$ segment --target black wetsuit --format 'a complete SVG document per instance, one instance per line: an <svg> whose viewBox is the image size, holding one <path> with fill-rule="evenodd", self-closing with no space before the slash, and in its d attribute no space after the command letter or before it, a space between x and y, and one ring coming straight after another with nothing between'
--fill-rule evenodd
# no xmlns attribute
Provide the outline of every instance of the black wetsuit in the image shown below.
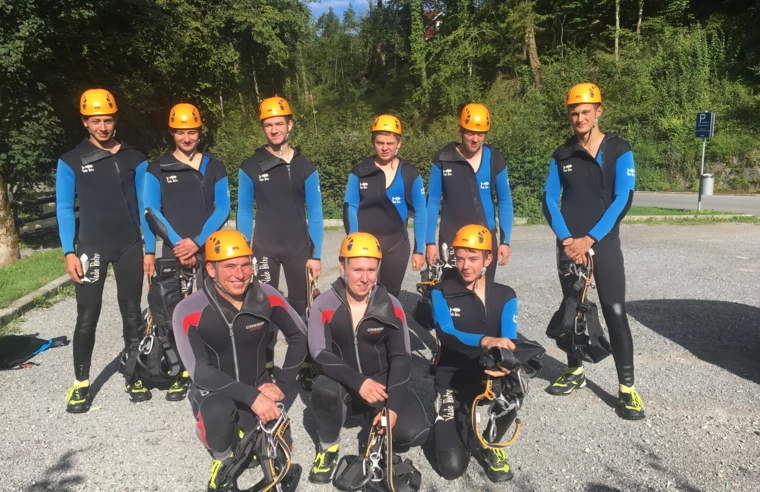
<svg viewBox="0 0 760 492"><path fill-rule="evenodd" d="M123 141L115 154L100 148L85 138L75 149L64 154L58 162L56 180L56 209L61 243L65 255L76 254L82 263L83 283L75 286L77 302L77 320L74 332L73 347L76 380L88 380L96 328L100 313L103 289L109 264L113 265L117 288L117 296L123 323L125 347L140 340L142 321L140 305L143 278L141 229L147 230L142 218L142 191L147 163L146 156ZM78 197L80 230L76 233L75 201Z"/></svg>
<svg viewBox="0 0 760 492"><path fill-rule="evenodd" d="M408 386L411 369L410 341L403 308L397 299L388 294L381 284L373 288L364 316L354 331L343 279L337 279L328 291L322 293L311 308L308 326L309 351L320 374L314 379L312 393L312 407L316 417L320 446L325 450L340 441L340 431L348 414L363 414L370 421L384 405L397 414L398 418L393 431L394 443L404 447L421 445L426 439L430 425L421 402L417 396ZM384 385L388 396L388 401L369 404L359 394L359 390L367 378Z"/></svg>
<svg viewBox="0 0 760 492"><path fill-rule="evenodd" d="M193 382L190 392L190 400L200 438L220 461L228 456L239 426L246 432L253 430L258 421L250 408L259 395L258 386L272 381L266 369L266 346L276 325L287 338L288 347L282 370L278 374L276 384L285 394L294 381L307 352L307 343L303 321L277 290L254 279L246 293L242 307L239 311L220 295L211 279L206 278L201 289L178 303L173 315L173 328L178 350Z"/></svg>
<svg viewBox="0 0 760 492"><path fill-rule="evenodd" d="M631 146L616 134L611 133L605 136L595 157L591 155L572 137L556 150L551 159L543 197L544 215L557 236L558 255L563 239L590 236L594 241L594 278L604 318L607 325L620 383L629 386L634 385L633 343L625 309L625 279L624 260L620 245L619 224L631 206L635 184L635 167ZM564 297L569 295L572 287L568 282L569 278L559 275ZM581 361L568 356L568 366L581 367Z"/></svg>

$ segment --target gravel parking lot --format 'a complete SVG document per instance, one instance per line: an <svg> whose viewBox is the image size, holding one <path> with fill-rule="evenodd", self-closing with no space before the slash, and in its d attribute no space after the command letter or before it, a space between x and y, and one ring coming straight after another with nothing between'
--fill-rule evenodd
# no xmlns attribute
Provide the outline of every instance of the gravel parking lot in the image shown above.
<svg viewBox="0 0 760 492"><path fill-rule="evenodd" d="M648 419L638 422L622 421L615 413L617 382L612 357L587 370L589 387L566 397L552 397L542 390L563 368L564 357L544 335L545 326L559 303L561 294L555 272L553 235L547 227L515 227L510 265L498 268L497 279L515 288L520 302L519 329L522 335L546 344L548 351L544 373L534 382L521 415L523 427L519 440L508 450L516 478L507 485L494 486L474 459L464 477L451 483L439 477L432 463L431 441L407 454L422 471L424 491L495 490L586 490L590 491L669 490L760 490L760 226L724 223L693 226L653 225L622 225L622 239L627 268L628 306L635 347L637 385L646 405ZM36 357L32 368L1 372L0 425L5 436L0 445L2 476L0 490L109 491L204 491L212 461L195 435L195 424L188 402L167 403L162 392L154 391L152 401L132 405L123 391L123 379L115 372L121 343L121 329L113 279L108 280L93 361L93 409L85 415L66 414L64 396L73 379L71 347L53 349ZM330 486L313 486L305 479L313 458L316 435L308 394L297 387L287 397L294 435L294 460L305 468L299 490L331 490ZM20 326L23 333L39 333L41 337L71 336L76 315L76 300L68 298L49 308L29 312ZM433 384L427 372L432 336L412 322L413 388L424 402L433 421ZM325 274L319 285L324 290L337 275L336 258L342 232L327 232L325 242ZM414 284L420 277L409 269L400 298L409 315L417 299ZM343 434L342 453L355 454L361 422L353 418ZM240 485L251 486L261 475L257 469L245 472Z"/></svg>

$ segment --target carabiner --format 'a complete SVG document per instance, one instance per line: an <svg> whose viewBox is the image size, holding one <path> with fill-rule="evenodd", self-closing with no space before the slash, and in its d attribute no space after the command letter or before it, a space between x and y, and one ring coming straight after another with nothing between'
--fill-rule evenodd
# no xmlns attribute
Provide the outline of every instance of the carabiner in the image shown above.
<svg viewBox="0 0 760 492"><path fill-rule="evenodd" d="M138 351L143 354L148 355L152 350L153 345L155 337L152 335L148 335L141 340L138 347Z"/></svg>

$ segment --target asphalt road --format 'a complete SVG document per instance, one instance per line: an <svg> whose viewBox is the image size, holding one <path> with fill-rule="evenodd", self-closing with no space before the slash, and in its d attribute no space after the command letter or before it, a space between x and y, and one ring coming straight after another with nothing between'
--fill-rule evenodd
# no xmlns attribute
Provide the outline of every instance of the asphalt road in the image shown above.
<svg viewBox="0 0 760 492"><path fill-rule="evenodd" d="M422 491L507 490L649 491L654 490L760 490L760 333L760 258L760 225L731 223L688 226L625 224L621 227L627 268L628 308L635 345L637 384L646 404L648 419L638 422L622 421L615 413L617 382L612 358L587 369L590 386L567 397L551 397L542 389L562 371L564 357L544 336L544 328L561 298L555 271L552 232L546 227L515 227L511 264L498 270L497 278L515 288L520 302L519 329L523 336L544 342L549 350L543 375L536 379L521 414L524 429L509 453L516 478L509 484L496 486L488 482L474 459L463 478L450 483L440 477L431 463L431 442L406 454L423 473ZM131 404L123 392L123 380L115 371L121 331L113 280L108 280L93 362L93 411L83 415L67 415L63 398L73 379L71 347L52 349L36 357L33 368L0 372L0 428L4 437L0 443L1 491L205 491L211 460L195 434L195 424L188 402L171 403L157 390L149 403ZM293 423L295 461L308 470L313 459L315 431L308 393L292 390L287 399ZM67 299L51 307L26 314L20 330L49 337L72 333L76 308L74 299ZM432 338L427 332L412 324L413 372L411 385L425 403L432 422L434 394L427 366ZM342 452L356 454L359 421L353 418L343 434ZM408 272L401 299L408 313L416 301L414 285L418 275ZM341 234L333 231L326 234L325 258L335 258ZM260 478L260 470L249 470L241 477L242 486L250 486ZM299 491L328 491L330 487L307 484L305 471ZM327 276L335 277L334 263Z"/></svg>
<svg viewBox="0 0 760 492"><path fill-rule="evenodd" d="M752 214L760 216L760 195L713 195L702 197L702 209L729 212ZM653 206L667 208L675 208L697 210L698 198L698 193L670 193L648 192L636 192L634 195L633 206Z"/></svg>

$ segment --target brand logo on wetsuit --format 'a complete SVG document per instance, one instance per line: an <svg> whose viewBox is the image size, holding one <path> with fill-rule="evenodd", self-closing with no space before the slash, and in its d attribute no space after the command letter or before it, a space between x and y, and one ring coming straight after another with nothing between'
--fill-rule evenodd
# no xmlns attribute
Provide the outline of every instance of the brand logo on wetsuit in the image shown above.
<svg viewBox="0 0 760 492"><path fill-rule="evenodd" d="M368 188L368 183L366 182L361 182L360 185L360 189L363 190Z"/></svg>
<svg viewBox="0 0 760 492"><path fill-rule="evenodd" d="M635 169L631 168L628 168L627 171L627 176L631 177L635 177Z"/></svg>
<svg viewBox="0 0 760 492"><path fill-rule="evenodd" d="M489 189L489 182L481 182L480 184L480 188L485 190Z"/></svg>
<svg viewBox="0 0 760 492"><path fill-rule="evenodd" d="M392 203L395 204L400 204L401 202L401 198L399 197L392 197Z"/></svg>
<svg viewBox="0 0 760 492"><path fill-rule="evenodd" d="M454 403L455 403L454 395L452 390L447 390L444 395L439 394L436 402L437 412L436 421L448 421L453 419L455 415Z"/></svg>
<svg viewBox="0 0 760 492"><path fill-rule="evenodd" d="M166 179L167 183L176 183L178 182L177 175L167 176Z"/></svg>
<svg viewBox="0 0 760 492"><path fill-rule="evenodd" d="M572 172L572 164L568 164L563 166L562 167L563 172Z"/></svg>
<svg viewBox="0 0 760 492"><path fill-rule="evenodd" d="M264 323L263 320L262 322L252 324L245 327L246 330L251 331L257 330L263 327Z"/></svg>
<svg viewBox="0 0 760 492"><path fill-rule="evenodd" d="M260 182L263 181L269 181L269 177L268 173L264 173L266 174L261 174L259 177Z"/></svg>
<svg viewBox="0 0 760 492"><path fill-rule="evenodd" d="M445 177L452 176L452 170L450 169L444 169L443 172L443 176Z"/></svg>
<svg viewBox="0 0 760 492"><path fill-rule="evenodd" d="M83 282L91 283L95 283L99 282L101 258L99 253L95 253L90 260L87 254L83 254L80 256L80 260L82 267L83 274L81 278Z"/></svg>
<svg viewBox="0 0 760 492"><path fill-rule="evenodd" d="M83 166L82 167L82 171L83 173L92 172L94 171L94 169L93 165L88 165L90 164Z"/></svg>
<svg viewBox="0 0 760 492"><path fill-rule="evenodd" d="M382 327L371 327L366 330L368 334L376 334L380 333L385 329Z"/></svg>
<svg viewBox="0 0 760 492"><path fill-rule="evenodd" d="M453 308L449 308L450 314L453 317L460 317L460 308L454 307Z"/></svg>

